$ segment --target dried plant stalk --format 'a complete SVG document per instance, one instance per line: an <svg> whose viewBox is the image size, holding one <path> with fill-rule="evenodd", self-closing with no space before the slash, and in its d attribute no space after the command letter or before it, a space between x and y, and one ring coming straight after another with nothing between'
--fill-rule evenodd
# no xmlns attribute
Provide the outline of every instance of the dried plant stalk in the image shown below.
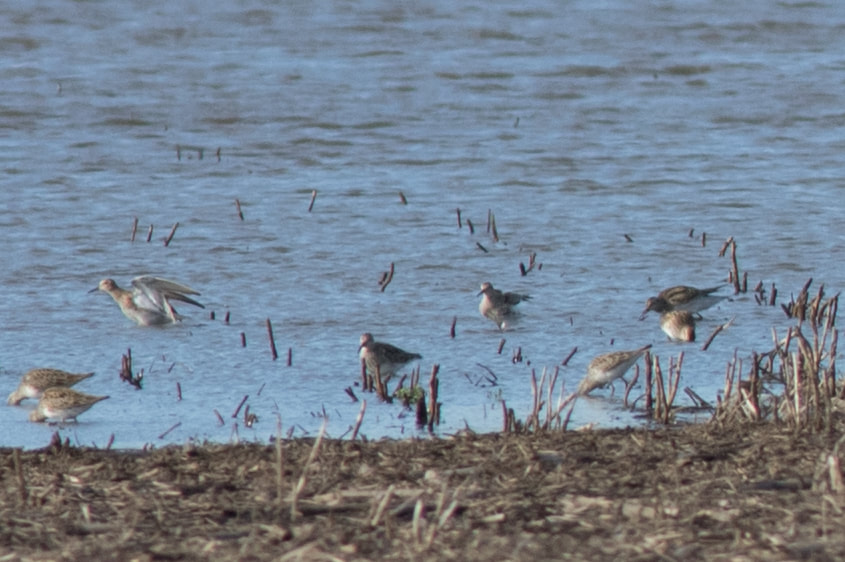
<svg viewBox="0 0 845 562"><path fill-rule="evenodd" d="M295 521L299 513L297 507L299 497L303 490L307 482L308 471L315 460L317 456L326 431L327 420L324 416L321 428L302 471L301 475L293 492L291 502L291 508L290 515L291 521Z"/></svg>

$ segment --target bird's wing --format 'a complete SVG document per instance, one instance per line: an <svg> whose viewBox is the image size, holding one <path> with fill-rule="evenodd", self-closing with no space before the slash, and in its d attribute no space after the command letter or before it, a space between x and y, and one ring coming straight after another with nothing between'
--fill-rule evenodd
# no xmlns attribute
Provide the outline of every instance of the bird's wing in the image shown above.
<svg viewBox="0 0 845 562"><path fill-rule="evenodd" d="M504 294L504 302L509 305L515 305L525 300L529 300L531 297L528 295L521 294L510 292Z"/></svg>
<svg viewBox="0 0 845 562"><path fill-rule="evenodd" d="M156 308L166 311L165 300L170 299L177 300L188 303L201 308L206 308L202 304L185 295L199 295L200 293L188 286L169 280L152 276L139 276L131 280L132 285L137 289L139 296L143 295L148 301L154 304Z"/></svg>

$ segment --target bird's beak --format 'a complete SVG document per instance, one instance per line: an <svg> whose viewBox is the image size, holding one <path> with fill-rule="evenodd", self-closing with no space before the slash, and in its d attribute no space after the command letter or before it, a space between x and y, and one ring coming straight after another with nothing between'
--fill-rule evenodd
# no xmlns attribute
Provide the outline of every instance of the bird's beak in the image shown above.
<svg viewBox="0 0 845 562"><path fill-rule="evenodd" d="M648 308L641 313L641 314L639 318L640 321L643 321L646 317L648 312Z"/></svg>
<svg viewBox="0 0 845 562"><path fill-rule="evenodd" d="M88 291L88 294L93 293L99 291L99 285L98 287L94 287L94 288Z"/></svg>

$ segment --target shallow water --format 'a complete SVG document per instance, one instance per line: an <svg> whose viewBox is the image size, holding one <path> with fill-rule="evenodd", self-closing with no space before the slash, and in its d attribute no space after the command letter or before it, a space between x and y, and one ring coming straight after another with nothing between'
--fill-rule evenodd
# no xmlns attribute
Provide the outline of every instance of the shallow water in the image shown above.
<svg viewBox="0 0 845 562"><path fill-rule="evenodd" d="M749 292L708 311L697 330L702 341L718 323L736 320L709 348L667 343L654 317L637 321L645 299L670 284L710 286L724 282L731 263L717 254L723 240L733 235L750 284L777 285L782 302L812 276L832 294L842 288L842 147L845 6L834 3L779 3L621 2L524 3L518 8L501 5L357 1L329 4L240 2L214 9L186 0L151 9L138 1L54 3L2 7L4 64L0 70L0 163L6 195L0 203L0 231L5 247L5 328L0 336L0 384L11 392L24 370L41 365L98 373L78 389L111 396L62 432L77 443L134 447L197 440L265 439L277 431L314 434L327 414L329 434L340 437L353 424L360 407L343 390L358 380L357 341L362 331L420 354L424 381L434 364L440 365L441 432L498 430L502 425L501 398L523 418L531 408L531 370L553 369L575 346L579 350L560 372L566 393L574 389L591 357L652 342L662 360L685 351L682 384L711 400L721 388L727 361L770 348L772 326L781 331L790 324L779 307L759 307ZM175 279L200 289L206 311L181 306L185 324L164 329L139 329L126 320L106 295L86 293L107 275L121 284L147 272ZM476 294L481 281L532 295L518 324L503 334L478 314ZM368 404L361 432L369 437L418 435L411 415L354 389ZM575 406L571 424L621 425L643 423L621 408L619 392L600 391ZM35 447L46 443L55 427L28 423L25 408L0 408L1 445ZM121 355L129 348L145 382L140 392L118 379ZM259 422L250 429L231 415L244 396ZM271 319L281 358L271 360L265 320ZM543 266L522 277L518 267L533 251ZM392 261L396 275L384 293L377 282ZM494 212L499 242L486 233L488 211ZM496 374L496 387L479 382L488 369ZM169 247L161 242L176 222L178 227ZM140 226L134 243L129 236L136 216ZM525 361L511 361L518 347Z"/></svg>

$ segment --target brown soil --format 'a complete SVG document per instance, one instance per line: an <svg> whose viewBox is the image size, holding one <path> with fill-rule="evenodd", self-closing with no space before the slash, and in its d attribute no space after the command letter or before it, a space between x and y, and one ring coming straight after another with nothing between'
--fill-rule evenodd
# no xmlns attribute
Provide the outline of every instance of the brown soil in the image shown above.
<svg viewBox="0 0 845 562"><path fill-rule="evenodd" d="M309 465L315 440L285 440L280 450L274 445L187 446L140 452L83 449L56 444L41 451L0 450L0 559L181 560L210 559L275 560L498 560L601 559L647 560L734 559L845 559L845 501L837 442L844 425L831 434L797 433L769 424L727 429L703 425L678 429L560 432L537 435L465 435L444 439L373 442L323 441ZM306 477L298 496L295 491L307 466Z"/></svg>

